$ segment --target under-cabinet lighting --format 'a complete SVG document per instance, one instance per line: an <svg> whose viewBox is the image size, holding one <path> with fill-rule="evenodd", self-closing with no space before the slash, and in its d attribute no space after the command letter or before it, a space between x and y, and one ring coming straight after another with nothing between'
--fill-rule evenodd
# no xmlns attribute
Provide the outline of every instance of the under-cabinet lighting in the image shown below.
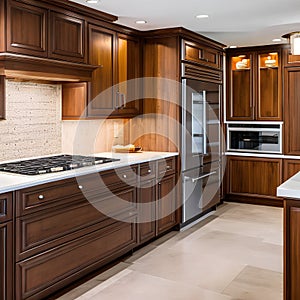
<svg viewBox="0 0 300 300"><path fill-rule="evenodd" d="M287 38L290 44L291 48L290 50L292 55L300 55L300 32L291 32L293 33L289 33L282 36L283 38Z"/></svg>
<svg viewBox="0 0 300 300"><path fill-rule="evenodd" d="M86 0L87 3L93 4L98 3L98 0Z"/></svg>
<svg viewBox="0 0 300 300"><path fill-rule="evenodd" d="M275 38L271 41L276 42L281 42L281 39L279 38Z"/></svg>
<svg viewBox="0 0 300 300"><path fill-rule="evenodd" d="M237 46L233 45L228 48L237 48Z"/></svg>

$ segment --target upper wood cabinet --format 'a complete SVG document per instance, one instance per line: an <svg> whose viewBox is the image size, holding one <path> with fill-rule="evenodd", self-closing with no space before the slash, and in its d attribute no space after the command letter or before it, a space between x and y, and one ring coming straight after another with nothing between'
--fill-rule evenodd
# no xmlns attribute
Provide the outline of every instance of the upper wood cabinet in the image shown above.
<svg viewBox="0 0 300 300"><path fill-rule="evenodd" d="M281 59L281 47L270 47L258 48L253 48L227 50L227 99L226 112L227 120L232 121L260 120L261 121L277 121L282 120L282 92Z"/></svg>
<svg viewBox="0 0 300 300"><path fill-rule="evenodd" d="M300 130L299 132L300 124L300 88L299 84L300 80L300 67L291 67L289 68L285 68L285 90L284 94L285 100L285 122L284 126L285 146L284 150L285 154L296 155L300 155Z"/></svg>
<svg viewBox="0 0 300 300"><path fill-rule="evenodd" d="M82 19L69 16L61 13L51 12L50 15L50 23L49 46L49 57L54 58L73 61L80 62L85 62L85 21Z"/></svg>
<svg viewBox="0 0 300 300"><path fill-rule="evenodd" d="M115 108L115 104L116 98L115 94L116 92L113 88L115 81L115 46L116 32L93 25L89 25L89 63L98 66L98 67L93 73L92 79L89 90L89 98L88 115L91 116L104 117L109 115Z"/></svg>
<svg viewBox="0 0 300 300"><path fill-rule="evenodd" d="M7 1L7 50L12 52L45 57L47 56L47 10L45 9L15 1Z"/></svg>
<svg viewBox="0 0 300 300"><path fill-rule="evenodd" d="M204 46L203 44L199 44L191 41L183 40L182 43L182 60L188 61L194 63L203 65L214 68L221 69L222 65L222 57L223 57L222 53L218 50L211 47Z"/></svg>
<svg viewBox="0 0 300 300"><path fill-rule="evenodd" d="M89 25L89 63L98 67L93 73L93 75L89 90L89 96L88 117L104 117L117 118L132 117L140 113L139 90L139 86L130 80L140 77L140 44L139 39L130 36L118 34L116 32L93 25ZM130 101L136 99L138 101Z"/></svg>

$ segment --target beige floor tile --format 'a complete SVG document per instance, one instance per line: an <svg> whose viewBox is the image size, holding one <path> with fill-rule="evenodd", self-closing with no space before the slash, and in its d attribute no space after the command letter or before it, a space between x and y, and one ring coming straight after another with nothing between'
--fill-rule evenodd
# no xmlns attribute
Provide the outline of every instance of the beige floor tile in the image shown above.
<svg viewBox="0 0 300 300"><path fill-rule="evenodd" d="M235 299L250 300L257 300L261 299L266 300L283 300L283 277L282 273L274 272L267 270L250 266L247 266L233 281L224 291L223 293L229 295Z"/></svg>
<svg viewBox="0 0 300 300"><path fill-rule="evenodd" d="M127 300L151 300L155 299L178 300L233 300L230 296L220 294L187 284L164 279L134 271L129 272L123 272L123 276L118 276L118 278L113 280L106 284L102 284L94 289L78 298L76 300L85 300L89 299L98 300L114 300L118 299Z"/></svg>

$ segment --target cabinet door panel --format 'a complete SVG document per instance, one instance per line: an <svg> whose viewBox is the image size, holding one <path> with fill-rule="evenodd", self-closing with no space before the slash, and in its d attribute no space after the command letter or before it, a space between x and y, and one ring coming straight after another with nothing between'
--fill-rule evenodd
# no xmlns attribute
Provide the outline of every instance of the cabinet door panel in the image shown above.
<svg viewBox="0 0 300 300"><path fill-rule="evenodd" d="M150 180L141 184L139 191L138 206L139 226L138 224L139 239L139 243L142 243L154 237L155 237L156 229L155 222L156 224L156 208L155 210L156 202L156 189L155 180ZM146 220L149 222L140 222Z"/></svg>
<svg viewBox="0 0 300 300"><path fill-rule="evenodd" d="M234 157L229 157L229 172L230 176L229 181L229 193L233 194L237 194L251 196L267 197L276 198L276 189L282 182L282 159L262 159L256 158Z"/></svg>
<svg viewBox="0 0 300 300"><path fill-rule="evenodd" d="M299 119L300 111L300 68L290 68L285 70L285 126L284 124L285 132L285 154L300 155L300 117Z"/></svg>
<svg viewBox="0 0 300 300"><path fill-rule="evenodd" d="M9 51L26 54L38 56L47 56L47 50L46 46L47 36L46 26L47 16L47 11L44 9L14 1L8 1L7 14L7 50Z"/></svg>
<svg viewBox="0 0 300 300"><path fill-rule="evenodd" d="M284 162L284 181L285 181L300 171L300 160L293 159L289 160L285 159Z"/></svg>
<svg viewBox="0 0 300 300"><path fill-rule="evenodd" d="M114 109L115 92L112 88L115 82L114 76L115 72L115 53L114 55L115 47L115 32L101 28L96 26L90 25L89 28L89 62L90 64L99 66L93 73L89 91L89 97L88 116L109 116Z"/></svg>
<svg viewBox="0 0 300 300"><path fill-rule="evenodd" d="M49 57L79 62L85 62L84 31L84 20L53 12L51 14L50 37L50 50Z"/></svg>
<svg viewBox="0 0 300 300"><path fill-rule="evenodd" d="M157 219L158 219L157 224L157 234L161 233L176 225L176 211L177 197L175 189L176 179L175 175L161 179L158 184L158 188Z"/></svg>
<svg viewBox="0 0 300 300"><path fill-rule="evenodd" d="M13 288L13 271L12 273L13 265L12 256L13 252L13 248L12 239L13 235L12 228L12 222L7 222L9 223L0 224L0 299L2 300L13 299L12 286Z"/></svg>

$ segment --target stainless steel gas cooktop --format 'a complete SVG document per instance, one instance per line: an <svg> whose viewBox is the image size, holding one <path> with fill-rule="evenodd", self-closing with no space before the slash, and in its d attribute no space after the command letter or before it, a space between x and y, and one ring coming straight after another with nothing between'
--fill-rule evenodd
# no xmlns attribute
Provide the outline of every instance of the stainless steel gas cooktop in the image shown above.
<svg viewBox="0 0 300 300"><path fill-rule="evenodd" d="M27 160L22 160L14 162L8 163L0 164L0 171L20 174L25 175L37 175L75 169L87 166L97 165L117 161L120 159L101 157L97 157L77 155L71 155L63 154L61 155L53 156Z"/></svg>

